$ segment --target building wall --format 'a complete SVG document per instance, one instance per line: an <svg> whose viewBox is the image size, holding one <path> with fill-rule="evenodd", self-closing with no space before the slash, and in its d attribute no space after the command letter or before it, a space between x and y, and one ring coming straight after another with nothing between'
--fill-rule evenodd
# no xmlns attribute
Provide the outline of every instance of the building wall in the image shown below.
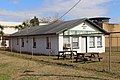
<svg viewBox="0 0 120 80"><path fill-rule="evenodd" d="M109 23L105 23L103 24L102 25L103 29L104 29L109 32L120 32L120 24L113 24ZM120 39L120 33L112 33L111 36L111 43L112 47L115 47L120 46L120 41L119 43ZM108 47L109 47L109 37L107 36L105 36L105 43L106 41L105 46Z"/></svg>
<svg viewBox="0 0 120 80"><path fill-rule="evenodd" d="M17 38L14 38L10 39L10 49L12 49L12 50L20 52L20 51L23 52L28 52L32 54L32 52L35 54L46 54L47 55L51 54L52 55L56 55L58 52L58 37L56 36L51 36L51 49L46 49L46 37L48 36L41 37L43 36L34 36L32 37L33 36L29 37L19 37L19 45L17 45ZM34 37L35 38L36 42L36 48L32 48L34 47L32 46L33 44L32 45L33 38ZM24 40L24 47L21 47L21 38L25 39ZM28 44L27 42L28 39ZM11 43L12 40L12 45Z"/></svg>
<svg viewBox="0 0 120 80"><path fill-rule="evenodd" d="M69 30L74 30L87 31L96 31L101 32L99 30L92 25L87 22L83 23L85 22L82 23L71 29Z"/></svg>
<svg viewBox="0 0 120 80"><path fill-rule="evenodd" d="M102 47L97 47L97 37L95 37L95 48L90 48L89 45L90 37L88 37L87 41L88 39L87 43L88 43L87 49L88 47L88 52L97 52L101 53L105 52L105 37L106 36L102 35Z"/></svg>
<svg viewBox="0 0 120 80"><path fill-rule="evenodd" d="M20 22L8 22L0 21L0 25L3 26L4 30L3 28L4 36L9 36L9 35L14 33L18 31L19 30L15 29L15 26L23 24ZM6 40L6 47L9 47L9 40ZM1 45L2 41L2 38L0 41L0 47L5 47Z"/></svg>
<svg viewBox="0 0 120 80"><path fill-rule="evenodd" d="M10 43L13 43L11 44L10 44L10 48L11 50L26 52L32 53L33 52L35 54L44 54L49 55L50 52L52 56L53 55L57 55L58 51L63 51L63 36L64 36L63 34L59 34L59 37L58 35L50 36L49 35L43 36L33 36L27 37L28 36L24 37L18 37L19 39L19 45L17 45L17 37L10 39ZM83 33L85 34L86 34L88 33L84 33L85 32L87 31L100 32L98 29L86 22L85 23L86 24L83 23L80 24L75 27L69 30L78 30L83 31ZM89 48L89 39L90 35L84 35L83 36L87 36L87 46L88 52L104 52L105 50L105 45L104 47L105 43L105 39L103 34L101 34L102 36L102 46L101 48L97 48L97 38L95 38L95 48ZM77 49L72 49L78 52L82 52L81 48L82 48L83 45L80 44L84 43L82 41L82 36L81 34L79 37L79 48ZM50 37L51 39L51 49L46 49L46 37ZM36 39L36 48L33 48L32 45L33 45L32 42L33 37ZM21 38L25 39L24 40L24 47L21 47ZM91 33L91 36L100 36L100 34L96 34L92 35ZM70 43L72 43L72 36L70 36ZM84 24L85 28L84 29L83 25ZM27 42L28 39L28 44Z"/></svg>
<svg viewBox="0 0 120 80"><path fill-rule="evenodd" d="M0 25L4 26L3 33L4 31L4 35L10 36L9 35L14 33L18 31L19 30L15 29L15 26L20 25L23 23L21 22L6 22L0 21ZM6 40L6 44L7 46L5 47L9 47L9 40ZM40 23L40 25L47 25L49 23ZM2 41L0 38L0 40L0 47L4 47L1 45Z"/></svg>
<svg viewBox="0 0 120 80"><path fill-rule="evenodd" d="M14 33L18 31L18 30L13 27L4 27L3 31L5 36L9 36L9 35ZM6 41L6 47L9 47L9 40L8 39L4 41ZM2 36L0 42L0 47L5 47L1 45L2 41Z"/></svg>
<svg viewBox="0 0 120 80"><path fill-rule="evenodd" d="M97 47L97 36L95 36L95 47L94 48L90 48L89 43L90 45L90 36L87 36L87 44L86 42L87 48L87 52L97 52L101 53L105 52L105 36L104 35L100 35L102 36L102 47ZM78 52L79 53L84 52L84 50L82 50L83 48L84 43L83 45L82 42L83 44L82 40L82 36L79 36L79 48L77 49L71 49ZM59 45L59 51L63 51L63 38L64 37L60 36ZM70 36L70 44L72 44L72 36ZM98 36L100 36L99 34ZM74 36L73 35L73 37L74 37ZM69 50L70 50L70 49L69 48Z"/></svg>
<svg viewBox="0 0 120 80"><path fill-rule="evenodd" d="M87 44L87 52L99 52L102 53L102 52L105 52L105 36L103 34L91 34L91 35L87 35L87 33L84 33L84 32L86 32L86 31L101 32L98 29L91 25L92 25L86 22L85 22L85 24L84 23L82 23L76 26L77 26L69 30L77 30L77 31L80 30L80 31L83 31L83 34L86 34L86 35L83 35L84 36L87 37L87 43L86 44ZM76 36L79 37L79 48L78 49L72 49L78 52L79 54L80 52L85 52L82 50L83 44L82 44L83 42L82 42L82 35L81 36ZM60 34L60 36L59 36L59 51L63 51L63 36L65 36L66 35ZM89 46L90 41L89 40L91 40L89 39L90 38L90 36L95 36L95 48L91 48ZM102 47L100 47L99 48L97 47L97 36L102 36ZM74 36L69 36L70 37L70 43L72 43L72 37L74 37ZM85 28L83 27L83 24L84 24ZM67 35L66 36L67 36ZM61 44L62 43L62 44Z"/></svg>
<svg viewBox="0 0 120 80"><path fill-rule="evenodd" d="M95 48L90 48L89 45L90 40L88 39L90 39L89 35L85 35L87 36L87 52L101 52L99 53L105 52L105 36L100 34L94 34L92 35L91 33L91 36L95 36ZM83 25L84 23L81 24L69 30L76 30L89 31L94 31L99 32L99 30L92 25L86 22L85 23L84 27L85 26L87 27L83 28ZM98 49L97 44L97 36L102 36L102 47L99 47ZM84 45L81 45L82 41L81 39L83 38L79 37L79 41L80 43L79 44L80 48ZM80 52L83 50L79 49L75 49L79 52Z"/></svg>
<svg viewBox="0 0 120 80"><path fill-rule="evenodd" d="M113 24L109 23L105 23L103 24L102 25L103 29L104 29L109 32L120 32L120 24Z"/></svg>

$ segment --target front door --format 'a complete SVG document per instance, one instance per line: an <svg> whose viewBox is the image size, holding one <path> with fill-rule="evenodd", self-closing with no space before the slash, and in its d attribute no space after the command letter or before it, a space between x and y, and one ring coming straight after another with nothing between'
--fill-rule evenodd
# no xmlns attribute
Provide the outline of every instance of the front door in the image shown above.
<svg viewBox="0 0 120 80"><path fill-rule="evenodd" d="M86 53L87 53L87 37L85 36L83 36L81 40L81 52Z"/></svg>

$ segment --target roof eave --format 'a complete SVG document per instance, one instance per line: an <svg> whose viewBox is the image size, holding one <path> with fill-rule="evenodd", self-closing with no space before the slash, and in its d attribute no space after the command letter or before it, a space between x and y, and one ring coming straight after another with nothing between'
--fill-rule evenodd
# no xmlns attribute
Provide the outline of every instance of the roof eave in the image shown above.
<svg viewBox="0 0 120 80"><path fill-rule="evenodd" d="M103 33L106 35L108 35L110 33L108 32L102 28L98 25L94 23L88 19L87 20L87 21L94 25L95 27L96 25L96 29L97 28Z"/></svg>

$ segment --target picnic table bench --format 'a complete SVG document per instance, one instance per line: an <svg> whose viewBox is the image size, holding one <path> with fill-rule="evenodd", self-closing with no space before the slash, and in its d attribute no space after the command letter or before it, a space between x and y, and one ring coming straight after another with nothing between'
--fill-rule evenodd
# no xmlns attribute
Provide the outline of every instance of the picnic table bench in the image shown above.
<svg viewBox="0 0 120 80"><path fill-rule="evenodd" d="M75 52L77 55L77 51L59 51L58 54L58 60L61 56L64 60L65 59L67 55L71 55L70 56L71 59L74 55ZM69 53L69 54L66 53L70 52Z"/></svg>
<svg viewBox="0 0 120 80"><path fill-rule="evenodd" d="M100 58L99 53L95 52L91 52L89 53L77 53L76 57L74 57L76 60L77 63L78 59L81 61L84 61L84 63L87 61L92 61L92 59L98 59L100 63L101 59L103 59L103 57L101 57Z"/></svg>

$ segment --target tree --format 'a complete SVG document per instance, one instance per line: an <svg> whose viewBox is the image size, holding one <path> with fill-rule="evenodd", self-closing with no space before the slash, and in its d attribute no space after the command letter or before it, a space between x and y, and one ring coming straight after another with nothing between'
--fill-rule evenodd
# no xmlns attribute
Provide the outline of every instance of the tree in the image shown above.
<svg viewBox="0 0 120 80"><path fill-rule="evenodd" d="M2 40L1 45L5 47L6 45L6 41L3 39L4 37L3 38L4 32L3 33L4 26L0 25L0 33Z"/></svg>
<svg viewBox="0 0 120 80"><path fill-rule="evenodd" d="M33 19L27 20L22 23L22 25L19 25L15 26L15 29L21 30L29 27L39 26L39 22L40 23L38 18L35 16Z"/></svg>
<svg viewBox="0 0 120 80"><path fill-rule="evenodd" d="M30 20L30 25L33 26L39 26L40 23L38 18L35 16L34 17L34 18Z"/></svg>
<svg viewBox="0 0 120 80"><path fill-rule="evenodd" d="M22 30L20 29L24 29L22 25L18 25L14 27L16 28L14 29Z"/></svg>
<svg viewBox="0 0 120 80"><path fill-rule="evenodd" d="M1 24L0 27L0 34L2 37L4 33L3 30L4 28Z"/></svg>
<svg viewBox="0 0 120 80"><path fill-rule="evenodd" d="M64 19L60 19L59 15L57 14L55 14L55 15L47 17L44 17L40 19L40 22L49 23L51 23L57 21L64 21Z"/></svg>
<svg viewBox="0 0 120 80"><path fill-rule="evenodd" d="M49 23L57 21L63 21L63 19L59 19L59 17L57 13L56 15L55 15L51 17L44 17L40 19L35 16L33 16L35 17L29 20L24 21L21 25L18 25L14 28L20 30L31 27L38 26L41 24L39 23Z"/></svg>

